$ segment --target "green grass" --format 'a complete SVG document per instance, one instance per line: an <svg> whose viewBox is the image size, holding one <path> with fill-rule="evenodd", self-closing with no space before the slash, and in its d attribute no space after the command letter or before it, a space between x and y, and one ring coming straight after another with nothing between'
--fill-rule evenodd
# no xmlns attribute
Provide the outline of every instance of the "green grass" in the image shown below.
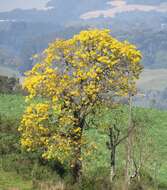
<svg viewBox="0 0 167 190"><path fill-rule="evenodd" d="M158 163L158 176L157 176L159 184L165 184L167 185L167 135L167 111L163 111L152 109L148 109L138 108L143 115L147 114L147 116L152 120L147 123L147 129L145 133L144 134L143 140L144 142L144 138L149 140L149 145L148 149L143 142L143 150L145 147L147 153L147 148L149 152L150 150L150 157L147 162L145 166L145 170L154 178L155 165L153 164ZM98 148L96 152L92 158L86 163L88 166L89 171L94 172L99 172L101 167L102 168L104 169L109 167L110 160L109 153L106 148L105 142L108 140L106 135L102 133L99 134L96 130L89 130L89 133L91 141L93 141L97 143ZM117 167L120 168L122 167L124 163L123 162L124 156L123 154L124 142L118 149L117 153L119 156L117 160ZM96 160L96 164L94 164L94 160Z"/></svg>
<svg viewBox="0 0 167 190"><path fill-rule="evenodd" d="M5 115L6 117L16 119L20 119L21 116L24 110L26 103L25 105L24 97L20 95L14 95L0 94L0 113L1 115Z"/></svg>
<svg viewBox="0 0 167 190"><path fill-rule="evenodd" d="M0 189L3 190L8 190L10 188L19 188L21 190L31 190L32 188L32 182L29 180L30 181L26 180L25 180L21 177L15 173L13 172L14 173L10 172L5 172L2 170L0 170Z"/></svg>
<svg viewBox="0 0 167 190"><path fill-rule="evenodd" d="M151 140L150 149L151 147L153 160L158 160L160 164L159 168L158 181L159 184L167 184L167 143L167 111L163 111L152 109L141 109L140 110L143 114L147 113L151 119L147 126L147 135ZM87 157L84 163L84 167L87 174L92 176L100 174L103 175L108 175L109 171L107 169L109 165L109 153L106 148L107 135L94 129L88 131L90 139L97 143L98 148L94 154L90 157ZM26 105L24 101L24 97L20 95L0 95L0 115L3 115L8 118L19 120L23 112ZM22 190L31 188L31 181L26 181L20 176L10 172L6 172L0 171L0 189L4 188L13 187L18 187ZM125 144L122 144L118 151L119 158L116 160L119 168L123 163L122 148ZM150 163L145 166L145 170L153 176L155 165ZM109 119L109 114L108 117Z"/></svg>
<svg viewBox="0 0 167 190"><path fill-rule="evenodd" d="M150 134L153 140L155 148L155 158L157 155L157 159L159 159L161 163L160 168L159 177L159 181L160 181L167 184L167 147L167 113L166 111L162 111L152 110L151 112L150 110L151 117L153 121L152 124L150 131Z"/></svg>

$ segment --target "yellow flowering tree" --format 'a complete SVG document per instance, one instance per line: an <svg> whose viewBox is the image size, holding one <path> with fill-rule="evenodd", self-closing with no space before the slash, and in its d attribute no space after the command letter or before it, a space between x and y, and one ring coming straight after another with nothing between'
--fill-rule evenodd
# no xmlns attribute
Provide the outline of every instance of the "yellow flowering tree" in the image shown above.
<svg viewBox="0 0 167 190"><path fill-rule="evenodd" d="M49 47L42 53L42 57L36 65L28 73L23 85L29 94L27 98L31 102L24 113L21 124L19 129L22 135L21 140L22 146L29 150L33 150L40 149L43 153L43 157L47 159L58 159L62 162L68 160L72 167L73 176L76 181L80 179L82 168L82 147L86 148L90 148L86 140L84 133L86 117L91 113L95 106L103 104L108 101L112 101L112 97L119 96L125 96L131 92L135 92L135 82L141 72L142 68L140 64L141 56L140 52L132 45L127 42L121 42L112 37L109 30L103 30L93 29L91 30L83 31L79 34L68 40L57 40L49 45ZM111 99L107 99L109 93Z"/></svg>

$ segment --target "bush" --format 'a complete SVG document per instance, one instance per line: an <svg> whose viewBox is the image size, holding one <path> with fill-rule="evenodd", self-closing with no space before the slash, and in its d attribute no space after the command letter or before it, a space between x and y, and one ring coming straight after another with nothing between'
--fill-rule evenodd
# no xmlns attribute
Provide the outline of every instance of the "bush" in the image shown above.
<svg viewBox="0 0 167 190"><path fill-rule="evenodd" d="M19 79L13 77L9 78L6 76L0 76L0 93L13 93L19 91L20 91Z"/></svg>
<svg viewBox="0 0 167 190"><path fill-rule="evenodd" d="M3 115L0 115L0 148L1 168L5 171L13 171L25 178L28 179L42 180L47 179L51 179L60 174L60 176L61 176L65 175L66 171L62 165L58 162L54 161L46 161L42 159L41 158L41 153L39 152L27 152L21 149L20 142L20 135L17 129L19 125L19 119L9 118Z"/></svg>

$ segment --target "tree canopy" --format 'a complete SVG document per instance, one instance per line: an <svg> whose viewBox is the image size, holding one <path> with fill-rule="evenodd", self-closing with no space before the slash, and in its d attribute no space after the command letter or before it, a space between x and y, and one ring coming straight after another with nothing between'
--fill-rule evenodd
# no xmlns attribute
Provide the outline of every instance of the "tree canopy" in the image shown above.
<svg viewBox="0 0 167 190"><path fill-rule="evenodd" d="M135 93L135 82L141 72L142 68L140 64L141 57L141 53L137 50L135 46L126 42L121 42L112 37L109 30L105 30L91 29L92 30L83 31L79 34L68 40L59 39L49 45L49 47L37 58L39 62L33 67L31 71L27 72L27 76L24 82L24 87L29 93L28 99L31 101L25 112L19 129L22 135L21 144L29 150L34 150L38 149L42 150L43 157L47 159L57 159L61 161L69 161L73 167L80 160L82 160L81 147L90 148L90 144L86 144L86 137L84 134L84 130L86 118L93 110L95 107L112 101L113 97L119 96L126 96L130 93Z"/></svg>

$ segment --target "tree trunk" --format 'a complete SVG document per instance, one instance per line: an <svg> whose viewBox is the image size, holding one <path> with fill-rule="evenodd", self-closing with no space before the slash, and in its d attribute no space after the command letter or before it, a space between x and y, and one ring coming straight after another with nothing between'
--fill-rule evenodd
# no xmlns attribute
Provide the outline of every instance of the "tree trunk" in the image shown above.
<svg viewBox="0 0 167 190"><path fill-rule="evenodd" d="M132 152L131 153L132 149L132 133L130 133L127 139L126 146L125 144L126 148L125 147L126 151L126 159L125 174L125 178L123 190L127 190L129 189L130 181L131 174L132 170L132 168L131 168L133 163L132 162L131 156ZM128 131L132 126L132 97L133 96L129 95L129 109L128 124Z"/></svg>
<svg viewBox="0 0 167 190"><path fill-rule="evenodd" d="M110 137L110 146L109 144L110 148L110 152L111 150L110 155L110 160L111 158L110 167L111 165L110 172L110 181L112 184L116 174L115 168L115 164L116 150L116 146L114 140L113 128L111 128L109 129L110 133L109 135Z"/></svg>
<svg viewBox="0 0 167 190"><path fill-rule="evenodd" d="M81 147L77 148L77 149L75 153L75 159L73 164L72 171L73 179L74 183L79 183L81 179L82 175L82 162L80 158L81 158Z"/></svg>
<svg viewBox="0 0 167 190"><path fill-rule="evenodd" d="M115 165L115 154L116 150L114 149L117 147L113 146L115 147L112 147L111 152L111 164L110 177L110 182L112 183L115 177L116 173L115 168L116 170Z"/></svg>
<svg viewBox="0 0 167 190"><path fill-rule="evenodd" d="M122 189L127 190L129 189L131 175L132 173L132 165L133 165L131 157L131 138L130 136L132 135L130 135L127 140L126 147L126 159L125 174L125 179L124 188Z"/></svg>
<svg viewBox="0 0 167 190"><path fill-rule="evenodd" d="M81 181L82 173L82 164L81 155L82 157L81 152L82 154L81 148L82 144L81 143L83 132L83 130L85 122L85 118L84 117L81 119L79 119L79 124L77 125L77 129L79 126L80 130L80 134L78 134L78 135L74 137L74 142L75 140L76 144L74 147L74 160L72 166L73 164L72 170L72 174L74 183L79 183Z"/></svg>

